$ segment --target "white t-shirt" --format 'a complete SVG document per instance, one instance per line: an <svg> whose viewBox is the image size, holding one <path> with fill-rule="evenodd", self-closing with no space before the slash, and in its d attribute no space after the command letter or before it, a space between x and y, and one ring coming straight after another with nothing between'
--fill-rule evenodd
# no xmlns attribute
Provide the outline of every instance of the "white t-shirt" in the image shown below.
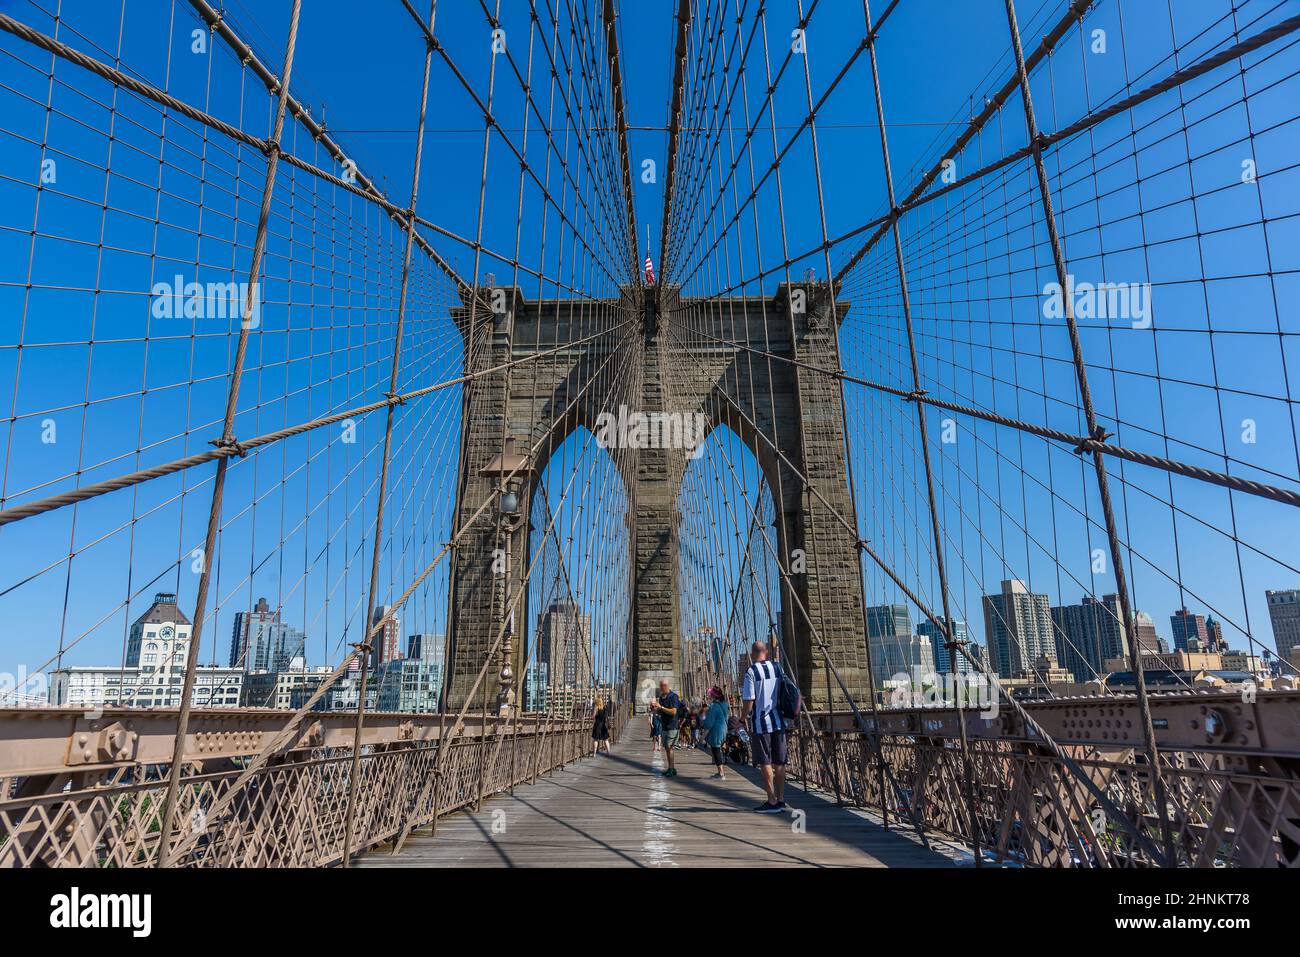
<svg viewBox="0 0 1300 957"><path fill-rule="evenodd" d="M752 663L745 673L742 685L742 701L754 701L750 717L750 729L755 733L765 733L786 729L777 704L778 674L777 667L770 661L765 661Z"/></svg>

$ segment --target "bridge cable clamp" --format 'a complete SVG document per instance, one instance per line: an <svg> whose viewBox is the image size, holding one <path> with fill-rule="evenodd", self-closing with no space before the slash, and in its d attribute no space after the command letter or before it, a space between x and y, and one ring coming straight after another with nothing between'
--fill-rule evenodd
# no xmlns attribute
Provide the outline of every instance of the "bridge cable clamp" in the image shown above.
<svg viewBox="0 0 1300 957"><path fill-rule="evenodd" d="M1082 455L1086 453L1091 453L1095 454L1097 450L1095 446L1105 442L1112 437L1113 433L1109 433L1100 425L1096 425L1091 436L1081 439L1074 450L1077 455Z"/></svg>
<svg viewBox="0 0 1300 957"><path fill-rule="evenodd" d="M223 437L211 440L210 439L209 444L221 450L233 449L236 455L241 458L246 457L249 451L248 447L243 444L233 437Z"/></svg>

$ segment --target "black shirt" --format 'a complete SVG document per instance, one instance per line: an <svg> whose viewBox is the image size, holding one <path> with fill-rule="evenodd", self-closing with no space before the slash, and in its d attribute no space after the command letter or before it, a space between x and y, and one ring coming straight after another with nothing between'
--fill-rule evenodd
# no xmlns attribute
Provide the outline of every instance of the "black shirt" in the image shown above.
<svg viewBox="0 0 1300 957"><path fill-rule="evenodd" d="M677 728L683 707L681 700L672 690L667 693L658 697L659 708L672 708L677 710L672 714L662 711L658 712L661 720L661 727L664 732L671 731Z"/></svg>

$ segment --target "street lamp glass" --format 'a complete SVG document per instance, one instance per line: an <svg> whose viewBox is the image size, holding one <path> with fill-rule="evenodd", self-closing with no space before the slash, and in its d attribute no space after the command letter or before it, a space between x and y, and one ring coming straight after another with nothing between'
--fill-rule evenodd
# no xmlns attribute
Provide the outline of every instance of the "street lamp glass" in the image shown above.
<svg viewBox="0 0 1300 957"><path fill-rule="evenodd" d="M501 510L504 514L511 515L517 514L519 509L519 496L517 492L512 489L508 489L502 493L500 501Z"/></svg>

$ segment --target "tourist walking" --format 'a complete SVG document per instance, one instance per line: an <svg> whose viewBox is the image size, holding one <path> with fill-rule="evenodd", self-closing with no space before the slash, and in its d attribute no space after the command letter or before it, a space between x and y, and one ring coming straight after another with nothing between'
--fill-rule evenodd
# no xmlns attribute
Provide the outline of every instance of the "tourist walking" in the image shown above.
<svg viewBox="0 0 1300 957"><path fill-rule="evenodd" d="M768 650L765 643L756 640L751 647L751 664L744 676L741 696L744 706L744 718L749 727L753 762L761 770L767 801L753 810L763 813L779 813L788 809L784 799L785 767L788 762L786 736L786 726L779 709L777 698L781 672L779 663L768 661Z"/></svg>
<svg viewBox="0 0 1300 957"><path fill-rule="evenodd" d="M591 733L593 741L593 755L599 753L602 748L607 755L610 751L610 732L605 707L605 703L599 696L595 702L595 711Z"/></svg>
<svg viewBox="0 0 1300 957"><path fill-rule="evenodd" d="M701 725L702 740L707 744L716 770L713 778L726 780L722 747L727 735L730 713L723 691L720 687L715 686L710 689L709 696L711 702Z"/></svg>

